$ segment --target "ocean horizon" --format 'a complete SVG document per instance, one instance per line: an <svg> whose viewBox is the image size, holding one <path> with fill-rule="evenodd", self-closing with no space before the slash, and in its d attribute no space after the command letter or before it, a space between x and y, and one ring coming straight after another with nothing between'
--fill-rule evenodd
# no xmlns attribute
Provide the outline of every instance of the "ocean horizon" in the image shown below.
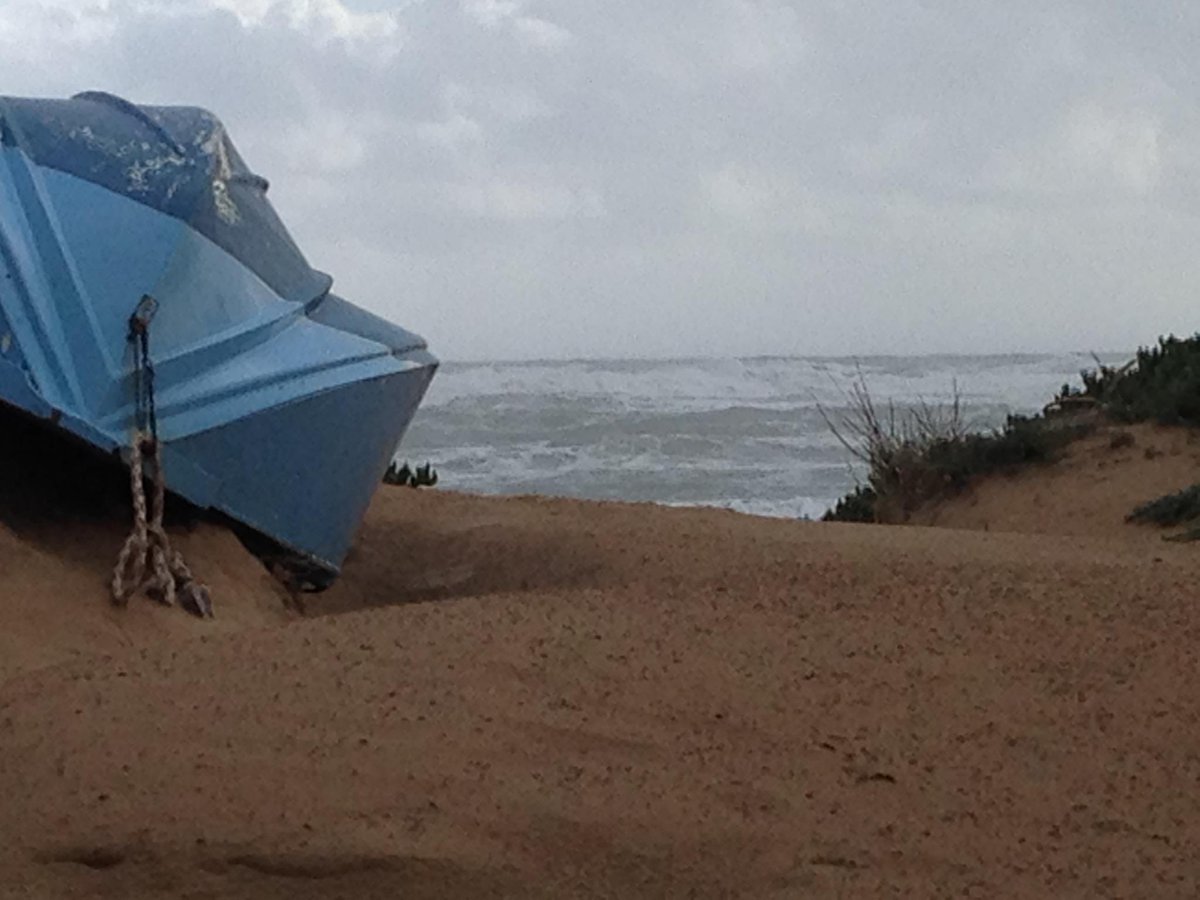
<svg viewBox="0 0 1200 900"><path fill-rule="evenodd" d="M945 404L958 394L968 426L981 430L997 427L1011 414L1032 414L1042 409L1065 384L1079 385L1081 370L1124 362L1133 352L1080 353L944 354L822 357L818 356L682 357L675 359L545 359L443 363L395 458L434 465L445 488L485 494L535 494L599 500L646 501L669 505L722 507L764 516L818 518L864 476L861 467L831 431L825 417L839 422L849 413L848 390L861 378L877 404L893 403L900 414L920 403Z"/></svg>
<svg viewBox="0 0 1200 900"><path fill-rule="evenodd" d="M493 357L463 358L441 357L441 364L453 366L558 364L565 363L671 363L739 360L745 361L794 360L800 361L851 362L869 360L971 359L1005 359L1010 360L1072 357L1087 358L1094 366L1094 357L1110 365L1113 360L1127 360L1136 356L1136 350L1097 350L1087 349L1054 351L1002 351L982 353L952 352L929 352L905 354L891 353L821 354L757 353L733 354L627 355L608 355L602 354L569 356Z"/></svg>

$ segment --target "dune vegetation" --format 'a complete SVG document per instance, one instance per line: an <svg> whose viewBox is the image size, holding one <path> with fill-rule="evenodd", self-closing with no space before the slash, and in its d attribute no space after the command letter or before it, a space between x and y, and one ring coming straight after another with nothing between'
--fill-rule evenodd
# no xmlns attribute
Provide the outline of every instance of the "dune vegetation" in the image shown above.
<svg viewBox="0 0 1200 900"><path fill-rule="evenodd" d="M865 479L823 516L826 521L905 523L918 509L960 493L982 476L1057 461L1066 447L1104 422L1123 423L1153 422L1162 425L1200 428L1200 336L1185 338L1161 337L1155 346L1140 348L1134 359L1118 368L1101 364L1081 372L1081 386L1064 385L1056 397L1036 416L1009 415L1003 426L987 431L973 431L966 425L957 386L949 404L920 403L914 408L898 412L894 404L879 405L861 378L849 389L850 412L839 420L826 413L826 422L839 441L865 467ZM1131 512L1128 520L1169 525L1200 523L1200 501L1200 484L1180 493L1149 501Z"/></svg>

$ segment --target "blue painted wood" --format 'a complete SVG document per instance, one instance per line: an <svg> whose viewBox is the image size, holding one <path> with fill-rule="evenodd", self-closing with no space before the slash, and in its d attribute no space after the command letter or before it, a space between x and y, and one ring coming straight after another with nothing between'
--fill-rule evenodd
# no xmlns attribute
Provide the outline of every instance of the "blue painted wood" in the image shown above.
<svg viewBox="0 0 1200 900"><path fill-rule="evenodd" d="M91 93L59 101L0 98L0 400L47 418L106 452L127 445L134 412L128 319L144 294L159 301L150 336L161 434L171 488L198 505L219 509L335 572L361 517L438 364L421 338L330 293L331 278L310 268L266 200L267 181L249 171L216 118L202 109L134 106L109 95Z"/></svg>

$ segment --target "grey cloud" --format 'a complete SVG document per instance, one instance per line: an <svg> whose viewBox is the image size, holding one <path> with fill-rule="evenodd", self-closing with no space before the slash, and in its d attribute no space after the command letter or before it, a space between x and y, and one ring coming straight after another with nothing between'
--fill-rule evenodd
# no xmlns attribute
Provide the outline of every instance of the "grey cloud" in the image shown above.
<svg viewBox="0 0 1200 900"><path fill-rule="evenodd" d="M728 353L838 353L1126 348L1166 330L1191 331L1200 174L1198 99L1200 11L1180 4L931 0L813 3L760 0L357 2L346 0L93 0L89 3L12 0L0 10L0 71L9 93L56 95L99 86L141 101L199 103L221 114L247 160L271 180L273 200L316 266L332 271L345 294L424 333L448 357Z"/></svg>

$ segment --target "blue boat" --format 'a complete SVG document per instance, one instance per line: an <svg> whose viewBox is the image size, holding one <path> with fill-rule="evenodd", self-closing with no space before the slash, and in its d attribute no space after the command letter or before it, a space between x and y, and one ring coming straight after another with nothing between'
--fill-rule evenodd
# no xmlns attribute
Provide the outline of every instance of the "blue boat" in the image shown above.
<svg viewBox="0 0 1200 900"><path fill-rule="evenodd" d="M138 414L139 366L129 327L139 313L147 323L158 433L168 488L197 506L222 512L329 577L336 576L374 492L438 365L422 338L331 294L332 279L310 267L267 200L267 181L248 169L216 117L199 108L139 106L107 93L87 92L65 100L0 98L0 401L30 413L108 453L128 460L132 429Z"/></svg>

